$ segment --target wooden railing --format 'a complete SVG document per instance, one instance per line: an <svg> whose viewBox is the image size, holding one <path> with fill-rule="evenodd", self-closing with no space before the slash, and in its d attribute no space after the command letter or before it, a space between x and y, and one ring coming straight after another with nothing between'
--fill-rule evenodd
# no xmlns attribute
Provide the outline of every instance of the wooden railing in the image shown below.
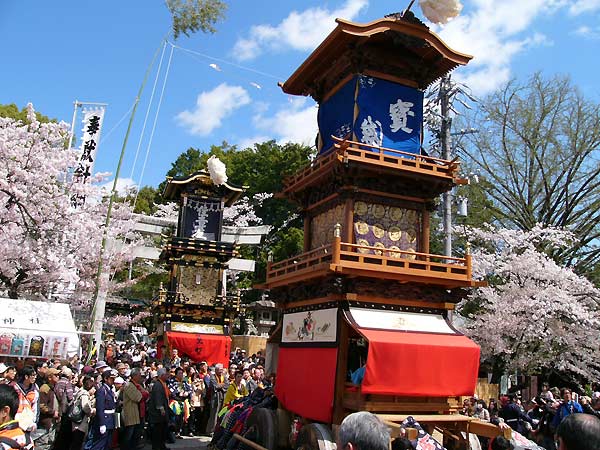
<svg viewBox="0 0 600 450"><path fill-rule="evenodd" d="M429 254L346 243L340 243L339 262L340 266L364 269L381 270L389 272L404 272L419 275L456 279L471 279L471 273L470 254L464 258L460 258Z"/></svg>
<svg viewBox="0 0 600 450"><path fill-rule="evenodd" d="M284 186L293 186L299 181L320 170L326 167L332 163L337 159L337 153L335 151L325 154L321 155L309 164L304 167L296 173L284 179Z"/></svg>
<svg viewBox="0 0 600 450"><path fill-rule="evenodd" d="M315 270L316 266L323 264L329 265L332 260L332 245L329 244L291 258L274 263L270 262L267 263L267 281L276 278L286 277Z"/></svg>
<svg viewBox="0 0 600 450"><path fill-rule="evenodd" d="M375 162L380 165L427 173L452 178L456 175L460 164L457 159L449 160L402 151L385 147L381 147L350 140L343 140L332 136L335 142L334 147L339 150L343 151L343 156L348 159L366 162Z"/></svg>
<svg viewBox="0 0 600 450"><path fill-rule="evenodd" d="M369 246L346 243L342 243L340 237L334 237L333 243L276 263L269 262L267 268L267 283L280 282L287 278L315 275L322 275L323 271L333 270L342 272L346 269L365 270L433 279L470 282L472 278L471 259L470 255L460 258Z"/></svg>
<svg viewBox="0 0 600 450"><path fill-rule="evenodd" d="M392 168L398 168L414 172L440 176L453 179L457 176L460 163L457 159L449 160L402 151L385 147L381 147L350 140L345 140L332 136L335 145L326 152L319 155L316 159L296 173L284 179L284 192L303 180L307 179L323 170L336 161L352 160L386 166Z"/></svg>

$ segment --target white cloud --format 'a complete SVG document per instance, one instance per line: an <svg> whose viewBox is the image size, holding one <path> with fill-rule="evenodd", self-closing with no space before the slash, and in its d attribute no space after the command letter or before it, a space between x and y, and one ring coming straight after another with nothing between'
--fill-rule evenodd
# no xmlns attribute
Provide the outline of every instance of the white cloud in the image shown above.
<svg viewBox="0 0 600 450"><path fill-rule="evenodd" d="M534 21L541 16L554 13L558 8L565 5L561 0L529 0L525 2L521 0L507 0L500 2L493 0L476 0L470 13L464 14L442 27L434 27L450 47L474 56L467 68L457 73L457 78L469 85L474 92L480 95L490 92L509 79L511 75L510 64L515 56L529 47L543 45L552 45L550 41L542 34L529 31Z"/></svg>
<svg viewBox="0 0 600 450"><path fill-rule="evenodd" d="M116 191L119 196L124 196L130 193L133 189L137 187L136 182L131 178L118 178L117 183ZM111 180L106 182L101 185L101 189L107 193L108 196L113 187L114 179Z"/></svg>
<svg viewBox="0 0 600 450"><path fill-rule="evenodd" d="M231 86L226 83L222 83L213 90L200 93L197 98L195 110L191 111L186 110L179 113L176 117L176 119L180 125L188 129L190 133L197 135L205 136L211 133L215 129L219 127L224 119L241 107L250 103L250 97L245 89L240 86Z"/></svg>
<svg viewBox="0 0 600 450"><path fill-rule="evenodd" d="M600 9L600 0L576 0L569 8L569 13L575 16L580 15L584 13L588 13Z"/></svg>
<svg viewBox="0 0 600 450"><path fill-rule="evenodd" d="M310 145L314 145L315 139L317 132L317 108L313 101L305 97L292 99L288 107L284 107L279 110L272 116L266 116L261 113L254 117L254 123L257 129L270 132L272 134L266 139L276 139L279 143L284 144L289 142Z"/></svg>
<svg viewBox="0 0 600 450"><path fill-rule="evenodd" d="M336 26L335 19L339 17L351 20L357 16L360 11L368 5L368 0L347 0L339 9L331 10L320 7L309 8L301 12L293 11L276 26L266 25L256 25L251 27L249 37L238 39L233 49L233 56L239 60L248 60L256 57L263 52L265 48L274 49L291 48L296 50L309 51L317 47L329 32Z"/></svg>
<svg viewBox="0 0 600 450"><path fill-rule="evenodd" d="M583 25L574 30L572 34L583 37L583 38L597 40L595 39L600 39L600 27L596 27L595 29L585 25Z"/></svg>
<svg viewBox="0 0 600 450"><path fill-rule="evenodd" d="M270 140L274 138L266 135L257 135L257 136L241 139L236 145L239 150L243 150L249 148L254 148L254 144L257 143L262 143Z"/></svg>

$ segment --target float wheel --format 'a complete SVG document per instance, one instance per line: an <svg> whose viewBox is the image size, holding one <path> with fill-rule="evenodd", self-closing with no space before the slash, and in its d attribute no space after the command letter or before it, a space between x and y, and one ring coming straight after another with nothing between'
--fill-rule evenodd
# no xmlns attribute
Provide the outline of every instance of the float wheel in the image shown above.
<svg viewBox="0 0 600 450"><path fill-rule="evenodd" d="M325 425L316 423L305 424L300 430L296 442L296 450L336 450L336 445L330 428Z"/></svg>
<svg viewBox="0 0 600 450"><path fill-rule="evenodd" d="M253 410L248 417L245 424L247 430L243 436L268 450L277 450L277 437L278 431L277 422L277 418L274 411L266 408L262 408L258 407Z"/></svg>

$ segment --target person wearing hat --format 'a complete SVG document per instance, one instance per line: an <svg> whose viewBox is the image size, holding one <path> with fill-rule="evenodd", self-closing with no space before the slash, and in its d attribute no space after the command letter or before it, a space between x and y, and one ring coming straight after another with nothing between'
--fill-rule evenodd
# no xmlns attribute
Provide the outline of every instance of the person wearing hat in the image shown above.
<svg viewBox="0 0 600 450"><path fill-rule="evenodd" d="M517 396L514 394L509 394L507 403L505 403L498 416L505 420L506 424L512 428L515 431L521 434L526 434L526 428L525 423L533 424L533 420L522 411L517 402Z"/></svg>
<svg viewBox="0 0 600 450"><path fill-rule="evenodd" d="M102 383L96 392L96 414L92 421L84 448L87 450L107 450L111 448L112 442L112 434L115 427L115 421L116 403L113 388L114 381L118 375L116 371L108 369L102 372Z"/></svg>
<svg viewBox="0 0 600 450"><path fill-rule="evenodd" d="M67 448L72 439L72 425L67 413L69 405L74 400L74 389L71 380L73 376L72 370L66 366L62 366L60 370L59 381L55 384L54 389L60 410L61 420L56 436L54 448L58 449Z"/></svg>
<svg viewBox="0 0 600 450"><path fill-rule="evenodd" d="M129 369L129 365L125 363L121 362L117 364L116 369L118 373L118 374L122 379L126 381L128 377L127 373Z"/></svg>
<svg viewBox="0 0 600 450"><path fill-rule="evenodd" d="M0 384L8 384L14 387L15 383L16 385L16 380L15 382L17 372L16 367L13 365L8 365L2 374L2 379L0 380Z"/></svg>
<svg viewBox="0 0 600 450"><path fill-rule="evenodd" d="M131 371L131 379L123 386L122 391L123 410L122 413L122 443L121 448L126 449L137 449L139 440L143 435L143 425L146 413L146 401L150 395L142 385L142 373L140 368L133 368Z"/></svg>
<svg viewBox="0 0 600 450"><path fill-rule="evenodd" d="M60 409L58 400L55 394L54 388L59 379L60 371L54 368L49 368L46 372L46 381L39 389L40 396L39 399L39 418L38 423L40 427L50 431L54 423L58 423L60 420Z"/></svg>
<svg viewBox="0 0 600 450"><path fill-rule="evenodd" d="M147 406L147 420L152 431L151 436L152 450L167 450L166 444L167 436L167 431L169 408L169 402L170 392L166 383L170 376L169 372L163 366L157 370L157 380L153 383L152 388Z"/></svg>

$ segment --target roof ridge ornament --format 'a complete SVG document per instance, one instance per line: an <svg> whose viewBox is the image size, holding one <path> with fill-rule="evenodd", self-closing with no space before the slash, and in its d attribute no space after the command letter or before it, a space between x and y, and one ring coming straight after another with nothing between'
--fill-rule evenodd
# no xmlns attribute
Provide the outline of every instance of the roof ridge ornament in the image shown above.
<svg viewBox="0 0 600 450"><path fill-rule="evenodd" d="M419 5L425 17L431 22L435 24L444 24L448 22L459 15L463 7L459 0L419 0ZM384 17L388 19L401 20L411 23L426 26L421 20L416 17L414 13L410 10L416 0L411 0L407 8L403 11L389 14Z"/></svg>
<svg viewBox="0 0 600 450"><path fill-rule="evenodd" d="M419 0L419 5L425 17L434 24L444 24L448 22L459 15L463 7L459 0Z"/></svg>

